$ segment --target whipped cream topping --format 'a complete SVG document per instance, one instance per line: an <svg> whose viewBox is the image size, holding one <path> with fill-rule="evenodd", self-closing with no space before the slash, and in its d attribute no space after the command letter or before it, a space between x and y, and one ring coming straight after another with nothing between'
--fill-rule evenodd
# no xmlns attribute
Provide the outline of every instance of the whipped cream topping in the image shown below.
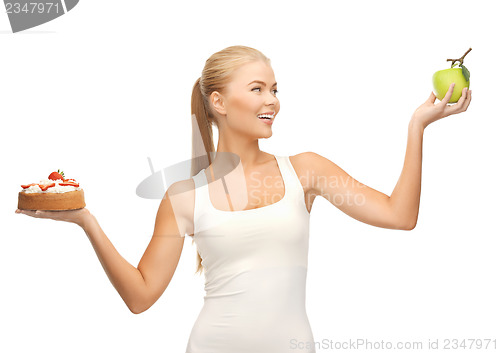
<svg viewBox="0 0 500 353"><path fill-rule="evenodd" d="M39 185L33 185L28 188L22 190L22 192L31 193L63 193L82 189L79 187L72 186L66 185L60 185L58 184L63 183L63 180L57 179L58 180L43 179L37 184L45 185L49 185L55 182L55 186L49 188L45 191L42 191ZM77 181L74 182L78 183Z"/></svg>

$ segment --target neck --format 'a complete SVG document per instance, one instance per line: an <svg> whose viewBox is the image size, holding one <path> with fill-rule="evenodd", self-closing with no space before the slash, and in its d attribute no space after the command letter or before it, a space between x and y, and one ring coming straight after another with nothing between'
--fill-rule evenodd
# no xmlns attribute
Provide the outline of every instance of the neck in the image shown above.
<svg viewBox="0 0 500 353"><path fill-rule="evenodd" d="M222 161L225 163L229 163L232 167L236 167L240 162L244 169L250 169L264 162L267 154L259 149L259 140L257 139L246 140L240 136L237 137L232 134L231 138L224 138L224 135L220 135L217 146L217 152L228 152L220 155L216 154L215 163ZM236 155L230 157L229 153ZM221 156L223 160L220 160Z"/></svg>

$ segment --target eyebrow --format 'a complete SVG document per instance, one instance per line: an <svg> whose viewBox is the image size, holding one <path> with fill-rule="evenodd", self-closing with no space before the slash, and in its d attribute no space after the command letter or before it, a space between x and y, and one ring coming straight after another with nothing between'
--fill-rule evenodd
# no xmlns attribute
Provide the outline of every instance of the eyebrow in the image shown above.
<svg viewBox="0 0 500 353"><path fill-rule="evenodd" d="M251 82L247 85L249 85L253 83L259 83L264 85L265 87L266 85L263 81L255 80ZM277 85L277 82L276 82L271 86L273 87Z"/></svg>

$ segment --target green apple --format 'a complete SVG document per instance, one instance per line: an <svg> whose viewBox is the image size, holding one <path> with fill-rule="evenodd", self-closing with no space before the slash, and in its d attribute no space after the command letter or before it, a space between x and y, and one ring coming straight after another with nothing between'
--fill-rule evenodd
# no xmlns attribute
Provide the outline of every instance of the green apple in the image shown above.
<svg viewBox="0 0 500 353"><path fill-rule="evenodd" d="M469 88L470 81L465 78L462 68L450 68L435 72L432 78L433 85L436 97L440 100L442 100L446 94L448 90L450 85L454 82L455 84L451 98L450 97L449 103L456 103L459 99L461 97L463 88L465 87Z"/></svg>

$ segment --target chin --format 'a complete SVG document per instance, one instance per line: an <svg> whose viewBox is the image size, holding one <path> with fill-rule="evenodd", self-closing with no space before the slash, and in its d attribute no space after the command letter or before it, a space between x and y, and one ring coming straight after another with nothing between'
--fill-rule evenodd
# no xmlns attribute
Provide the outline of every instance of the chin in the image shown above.
<svg viewBox="0 0 500 353"><path fill-rule="evenodd" d="M268 131L270 132L266 134L261 136L261 137L258 138L264 138L266 139L271 137L272 135L272 131Z"/></svg>

